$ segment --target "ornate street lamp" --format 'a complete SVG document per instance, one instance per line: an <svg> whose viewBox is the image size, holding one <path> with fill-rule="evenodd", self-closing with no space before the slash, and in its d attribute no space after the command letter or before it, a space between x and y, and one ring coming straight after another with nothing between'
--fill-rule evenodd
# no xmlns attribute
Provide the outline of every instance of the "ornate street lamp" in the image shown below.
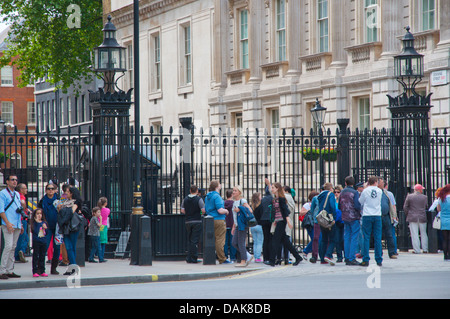
<svg viewBox="0 0 450 319"><path fill-rule="evenodd" d="M417 52L414 47L414 37L410 31L409 25L406 29L406 33L402 39L403 44L403 48L401 53L394 57L395 75L398 81L403 87L405 93L409 96L418 94L415 91L415 87L422 79L424 74L424 70L423 55Z"/></svg>
<svg viewBox="0 0 450 319"><path fill-rule="evenodd" d="M98 47L94 48L94 52L93 71L99 74L104 82L104 91L113 93L116 86L119 91L121 91L117 86L117 81L122 75L117 80L114 75L118 72L125 72L126 70L125 58L126 54L126 48L119 45L115 37L116 32L116 28L111 21L111 16L108 14L108 21L102 30L104 34L103 43Z"/></svg>
<svg viewBox="0 0 450 319"><path fill-rule="evenodd" d="M315 122L317 123L318 127L319 140L320 154L319 160L320 170L320 185L323 186L325 179L324 165L324 161L322 153L322 149L325 145L325 142L323 138L323 132L322 128L324 124L326 112L327 109L321 105L318 99L319 98L316 98L316 102L314 108L311 109L311 113Z"/></svg>
<svg viewBox="0 0 450 319"><path fill-rule="evenodd" d="M424 75L424 68L423 55L417 52L414 47L414 37L410 30L409 25L406 29L406 33L402 39L403 47L401 53L394 57L394 72L396 79L403 87L403 92L396 97L394 97L387 95L389 99L389 108L417 106L430 107L430 97L432 93L428 94L428 96L420 96L415 90L416 86L422 79Z"/></svg>
<svg viewBox="0 0 450 319"><path fill-rule="evenodd" d="M311 109L311 113L315 122L318 124L320 130L322 128L325 120L326 111L327 109L321 105L317 97L316 100L314 108Z"/></svg>

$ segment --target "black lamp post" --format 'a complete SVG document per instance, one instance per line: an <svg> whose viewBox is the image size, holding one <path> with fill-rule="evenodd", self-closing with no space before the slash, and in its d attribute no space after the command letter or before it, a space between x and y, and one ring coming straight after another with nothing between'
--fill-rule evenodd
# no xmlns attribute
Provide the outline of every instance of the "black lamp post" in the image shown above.
<svg viewBox="0 0 450 319"><path fill-rule="evenodd" d="M320 187L321 185L322 187L325 182L324 171L324 162L323 158L322 149L324 146L323 132L322 128L324 124L327 109L321 105L317 97L316 99L315 106L311 109L311 113L315 122L316 122L318 126L319 144L319 151L320 157L319 155L320 165Z"/></svg>
<svg viewBox="0 0 450 319"><path fill-rule="evenodd" d="M397 203L397 207L403 207L408 188L417 183L424 184L428 198L428 204L431 205L431 165L429 119L429 112L432 106L430 102L431 92L427 95L421 95L416 92L416 87L424 76L424 68L423 55L418 53L414 47L414 36L406 26L406 33L402 39L402 51L394 58L395 78L401 85L403 90L398 96L394 97L387 95L389 99L389 109L391 113L392 133L391 173L389 186L394 193ZM398 247L408 247L407 225L404 214L399 214L399 231L402 235ZM414 180L408 179L409 172L414 172ZM430 252L435 249L429 247Z"/></svg>
<svg viewBox="0 0 450 319"><path fill-rule="evenodd" d="M328 110L325 107L321 106L320 102L319 101L317 97L316 99L315 106L311 110L312 115L314 120L318 125L319 126L319 130L322 129L324 121L325 121L326 110Z"/></svg>
<svg viewBox="0 0 450 319"><path fill-rule="evenodd" d="M107 92L114 93L116 87L120 91L121 91L117 86L117 79L115 79L116 73L120 72L124 73L126 70L125 60L126 49L118 44L115 36L116 32L116 28L111 21L111 16L108 14L108 20L103 29L104 36L102 44L98 47L94 48L94 56L93 71L100 75L104 82L104 90Z"/></svg>

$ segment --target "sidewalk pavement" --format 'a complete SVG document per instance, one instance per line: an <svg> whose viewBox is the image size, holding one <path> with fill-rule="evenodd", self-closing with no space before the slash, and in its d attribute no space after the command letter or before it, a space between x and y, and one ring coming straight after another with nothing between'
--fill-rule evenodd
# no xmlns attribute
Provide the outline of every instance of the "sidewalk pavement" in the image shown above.
<svg viewBox="0 0 450 319"><path fill-rule="evenodd" d="M46 277L32 277L31 266L31 257L27 257L28 263L15 263L14 270L22 278L11 278L4 280L0 280L0 290L52 287L69 287L75 284L81 286L123 284L156 282L197 280L229 277L250 272L257 274L262 271L265 276L275 276L292 275L299 276L308 275L350 273L365 273L368 268L357 266L347 266L343 263L338 263L334 266L329 265L313 264L308 261L303 261L296 267L289 265L272 267L259 263L250 263L248 267L244 268L235 267L235 264L228 264L204 265L200 262L196 264L189 264L183 261L153 261L151 266L144 266L130 265L130 259L109 259L104 263L92 263L86 262L85 266L79 268L77 275L67 276L62 275L67 268L63 266L58 267L59 275L50 275ZM389 259L385 250L381 272L415 272L446 271L450 272L450 262L444 261L442 253L432 254L414 254L410 252L400 252L397 259ZM376 265L371 251L371 264ZM50 273L50 265L46 263L46 271Z"/></svg>

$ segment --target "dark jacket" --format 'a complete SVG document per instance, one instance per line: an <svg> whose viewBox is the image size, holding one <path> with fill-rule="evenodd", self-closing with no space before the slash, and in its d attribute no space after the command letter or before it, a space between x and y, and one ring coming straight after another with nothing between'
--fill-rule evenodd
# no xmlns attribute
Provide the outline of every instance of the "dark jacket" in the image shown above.
<svg viewBox="0 0 450 319"><path fill-rule="evenodd" d="M37 206L43 209L44 216L49 228L54 230L56 226L58 216L58 212L56 208L54 207L53 202L59 198L55 194L51 199L46 195L40 200Z"/></svg>
<svg viewBox="0 0 450 319"><path fill-rule="evenodd" d="M267 195L263 197L260 204L261 210L260 217L258 221L258 223L261 221L270 222L271 218L271 214L270 205L272 205L272 201L273 199L272 195L268 194L265 194Z"/></svg>
<svg viewBox="0 0 450 319"><path fill-rule="evenodd" d="M64 207L59 211L58 218L59 233L66 235L70 233L70 223L74 213L72 212L72 208L68 207Z"/></svg>
<svg viewBox="0 0 450 319"><path fill-rule="evenodd" d="M359 201L359 193L352 187L347 186L347 187L343 189L339 197L338 207L342 213L342 220L345 222L350 222L361 219L361 205Z"/></svg>

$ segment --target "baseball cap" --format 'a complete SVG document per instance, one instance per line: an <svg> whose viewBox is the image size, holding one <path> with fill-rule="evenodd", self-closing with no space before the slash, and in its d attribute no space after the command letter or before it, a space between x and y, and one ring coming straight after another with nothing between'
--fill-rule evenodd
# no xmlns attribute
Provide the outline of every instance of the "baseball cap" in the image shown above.
<svg viewBox="0 0 450 319"><path fill-rule="evenodd" d="M421 184L417 184L414 186L414 190L421 190L425 189Z"/></svg>
<svg viewBox="0 0 450 319"><path fill-rule="evenodd" d="M364 183L362 182L355 184L355 188L362 187L364 186Z"/></svg>

